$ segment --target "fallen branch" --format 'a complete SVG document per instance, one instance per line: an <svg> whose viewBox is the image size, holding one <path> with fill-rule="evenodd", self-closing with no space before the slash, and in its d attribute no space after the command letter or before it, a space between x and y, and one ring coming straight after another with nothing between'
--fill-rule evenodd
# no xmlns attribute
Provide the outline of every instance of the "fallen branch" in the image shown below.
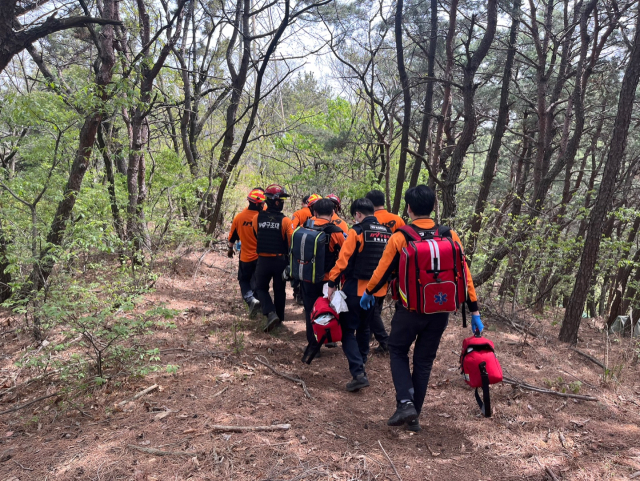
<svg viewBox="0 0 640 481"><path fill-rule="evenodd" d="M55 392L55 393L40 397L27 403L20 406L17 406L7 410L0 412L0 415L2 415L17 411L27 407L38 402L51 397L58 395L58 392Z"/></svg>
<svg viewBox="0 0 640 481"><path fill-rule="evenodd" d="M504 377L502 382L518 387L535 392L554 395L561 397L577 399L587 401L597 401L599 399L591 396L573 394L567 393L563 393L551 390L530 385L526 383L505 377Z"/></svg>
<svg viewBox="0 0 640 481"><path fill-rule="evenodd" d="M540 467L542 468L547 472L553 481L559 481L559 479L557 477L549 467L541 464L538 458L537 457L535 458Z"/></svg>
<svg viewBox="0 0 640 481"><path fill-rule="evenodd" d="M24 466L15 460L12 461L18 466L24 470L31 471L35 470L33 469L35 468L29 468Z"/></svg>
<svg viewBox="0 0 640 481"><path fill-rule="evenodd" d="M291 381L302 386L305 394L309 399L313 399L308 390L304 381L299 378L295 378L283 373L276 371L265 359L264 361L256 357L255 360L262 364L271 370L275 374Z"/></svg>
<svg viewBox="0 0 640 481"><path fill-rule="evenodd" d="M222 268L216 266L212 264L207 264L205 263L206 266L210 268L217 269L229 275L232 275L232 272L229 271Z"/></svg>
<svg viewBox="0 0 640 481"><path fill-rule="evenodd" d="M586 353L575 348L571 348L571 350L591 361L602 368L602 369L606 370L606 366L600 361L594 357Z"/></svg>
<svg viewBox="0 0 640 481"><path fill-rule="evenodd" d="M629 476L629 479L635 479L635 478L640 476L640 471L638 471L634 473Z"/></svg>
<svg viewBox="0 0 640 481"><path fill-rule="evenodd" d="M268 431L272 431L289 430L291 426L290 424L275 424L277 425L261 426L236 426L214 425L209 428L214 431L237 432L249 432Z"/></svg>
<svg viewBox="0 0 640 481"><path fill-rule="evenodd" d="M158 389L159 385L155 384L151 386L136 394L136 395L129 399L124 400L117 404L120 406L123 406L129 402L134 401L147 394L157 389Z"/></svg>
<svg viewBox="0 0 640 481"><path fill-rule="evenodd" d="M204 257L213 249L209 248L202 254L197 263L192 279L195 279L197 275L199 268L204 258Z"/></svg>
<svg viewBox="0 0 640 481"><path fill-rule="evenodd" d="M219 396L225 392L228 388L228 386L226 387L212 396L212 398L218 397Z"/></svg>
<svg viewBox="0 0 640 481"><path fill-rule="evenodd" d="M379 439L378 442L382 450L394 471L399 480L402 481L402 479L397 470L394 464L383 447Z"/></svg>
<svg viewBox="0 0 640 481"><path fill-rule="evenodd" d="M188 456L193 457L197 455L197 452L174 451L165 451L154 448L148 448L140 446L132 445L127 445L128 448L136 450L149 454L161 456L171 455L184 456Z"/></svg>

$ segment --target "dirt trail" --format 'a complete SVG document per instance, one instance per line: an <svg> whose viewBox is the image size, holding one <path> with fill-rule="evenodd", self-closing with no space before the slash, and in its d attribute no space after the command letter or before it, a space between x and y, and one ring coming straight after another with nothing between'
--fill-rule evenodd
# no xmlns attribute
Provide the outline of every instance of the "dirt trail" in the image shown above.
<svg viewBox="0 0 640 481"><path fill-rule="evenodd" d="M458 374L458 349L465 335L458 317L452 317L438 353L422 418L423 432L415 434L385 425L395 406L388 357L372 356L367 365L371 387L358 393L348 393L343 389L350 376L341 349L322 349L322 357L308 366L299 362L305 342L303 312L288 296L286 327L272 336L260 332L257 321L248 320L235 278L236 262L214 253L208 254L194 279L197 254L179 260L158 280L156 292L146 298L150 306L161 302L184 313L176 319L177 329L160 329L146 342L161 349L162 363L181 366L177 374L158 373L97 389L91 397L74 400L83 404L84 415L73 409L61 413L53 398L27 409L0 417L0 480L180 480L184 479L237 480L465 480L550 479L547 466L559 480L626 479L640 469L640 377L637 364L630 363L628 338L612 344L609 365L623 365L620 382L601 383L601 369L556 341L557 330L548 319L534 327L544 335L522 341L520 334L485 316L488 337L494 340L505 374L537 386L562 388L580 379L579 393L599 397L599 402L578 401L513 389L507 385L492 386L493 419L480 418L472 392ZM0 377L14 369L13 363L29 340L27 336L0 336ZM587 321L581 331L581 348L603 359L603 334ZM212 425L255 426L291 424L288 431L233 433L212 431ZM313 399L308 399L299 385L278 376L254 360L261 355L279 372L303 378ZM113 406L156 382L161 388L117 410ZM166 455L150 454L128 446L174 453ZM38 396L38 392L24 393L18 403ZM13 404L0 404L1 411Z"/></svg>

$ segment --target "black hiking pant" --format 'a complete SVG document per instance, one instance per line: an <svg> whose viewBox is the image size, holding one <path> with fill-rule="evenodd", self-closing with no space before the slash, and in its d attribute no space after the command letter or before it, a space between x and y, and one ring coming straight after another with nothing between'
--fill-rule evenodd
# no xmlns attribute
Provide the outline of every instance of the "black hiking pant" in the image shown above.
<svg viewBox="0 0 640 481"><path fill-rule="evenodd" d="M255 283L255 274L258 260L247 262L239 261L238 275L238 279L243 299L248 304L250 299L254 297Z"/></svg>
<svg viewBox="0 0 640 481"><path fill-rule="evenodd" d="M373 313L371 317L370 326L370 331L381 346L386 349L388 341L389 336L385 328L381 315L382 310L384 302L385 297L375 297L375 303L373 307Z"/></svg>
<svg viewBox="0 0 640 481"><path fill-rule="evenodd" d="M308 346L315 348L318 346L318 342L315 337L310 317L314 305L317 299L323 295L322 293L323 283L314 284L307 282L300 282L300 286L304 305L305 318L306 324L306 337L308 342Z"/></svg>
<svg viewBox="0 0 640 481"><path fill-rule="evenodd" d="M275 257L259 256L255 273L255 280L256 292L258 299L261 303L262 311L265 316L274 311L282 322L284 319L286 296L286 283L282 278L283 272L287 265L287 261L286 256L280 255ZM274 297L272 301L269 291L269 285L273 279L273 289Z"/></svg>
<svg viewBox="0 0 640 481"><path fill-rule="evenodd" d="M418 413L420 413L425 399L431 371L442 335L447 326L449 314L445 313L432 314L428 315L411 312L397 302L395 314L391 322L391 330L388 341L388 347L390 355L390 364L397 401L412 400ZM411 345L415 342L413 358L413 372L411 372L408 355Z"/></svg>
<svg viewBox="0 0 640 481"><path fill-rule="evenodd" d="M342 348L344 353L347 358L351 375L354 379L360 374L365 373L365 364L369 353L370 319L373 314L373 309L365 310L360 307L360 296L347 294L346 301L349 311L340 314L340 321L342 332Z"/></svg>

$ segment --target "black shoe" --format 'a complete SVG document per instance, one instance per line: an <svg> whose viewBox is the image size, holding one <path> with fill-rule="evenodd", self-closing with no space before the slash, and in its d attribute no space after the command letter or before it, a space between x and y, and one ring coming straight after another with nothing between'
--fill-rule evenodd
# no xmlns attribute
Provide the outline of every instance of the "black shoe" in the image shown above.
<svg viewBox="0 0 640 481"><path fill-rule="evenodd" d="M419 421L417 418L413 420L406 423L407 429L409 431L416 432L420 432L422 429L419 423Z"/></svg>
<svg viewBox="0 0 640 481"><path fill-rule="evenodd" d="M346 386L346 390L349 392L353 392L358 391L363 388L371 386L370 385L367 377L364 373L359 375L355 378L350 381Z"/></svg>
<svg viewBox="0 0 640 481"><path fill-rule="evenodd" d="M376 354L381 355L387 355L389 352L388 347L384 344L380 344L372 351Z"/></svg>
<svg viewBox="0 0 640 481"><path fill-rule="evenodd" d="M400 403L395 412L389 419L387 422L387 425L392 426L401 426L406 423L410 422L418 418L418 414L413 403L409 401L410 402Z"/></svg>
<svg viewBox="0 0 640 481"><path fill-rule="evenodd" d="M255 318L259 311L261 307L260 301L254 298L251 298L248 303L249 309L249 319L255 319Z"/></svg>
<svg viewBox="0 0 640 481"><path fill-rule="evenodd" d="M267 315L267 323L265 327L264 328L264 332L270 332L274 329L281 324L281 321L275 312L274 310Z"/></svg>
<svg viewBox="0 0 640 481"><path fill-rule="evenodd" d="M325 344L325 347L330 348L336 348L337 346L337 342L330 342Z"/></svg>
<svg viewBox="0 0 640 481"><path fill-rule="evenodd" d="M303 306L304 306L304 301L302 296L300 295L299 295L295 297L295 301L298 305Z"/></svg>

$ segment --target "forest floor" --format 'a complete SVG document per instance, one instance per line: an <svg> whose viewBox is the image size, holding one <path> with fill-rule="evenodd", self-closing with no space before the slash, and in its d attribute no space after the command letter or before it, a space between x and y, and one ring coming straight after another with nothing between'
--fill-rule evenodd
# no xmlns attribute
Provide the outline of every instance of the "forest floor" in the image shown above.
<svg viewBox="0 0 640 481"><path fill-rule="evenodd" d="M144 342L161 350L161 363L181 366L176 374L158 372L118 383L112 382L74 399L78 410L53 397L0 417L0 480L181 480L185 479L234 480L465 480L550 479L575 480L630 479L640 471L640 373L629 338L611 340L607 361L616 377L603 379L602 368L556 341L559 327L551 314L540 320L529 319L537 337L525 336L485 313L486 335L494 341L505 375L536 386L594 396L598 402L577 400L523 390L504 384L492 386L493 418L481 418L472 391L459 376L458 359L462 339L469 334L462 329L459 317L452 317L438 351L418 435L385 423L396 407L388 357L372 355L366 367L372 386L355 394L343 389L350 378L342 349L322 349L322 357L308 366L300 361L305 344L303 311L288 297L286 323L274 336L260 331L261 321L249 321L236 280L237 261L209 252L193 277L200 254L194 253L165 264L155 291L144 299L147 307L163 303L182 312L175 321L177 329L159 328ZM19 384L28 378L11 378L18 370L14 363L32 342L27 334L0 327L0 381L8 377ZM577 348L604 361L607 341L598 320L584 319ZM0 406L0 411L29 402L56 386L33 384ZM216 431L214 425L267 426L290 423L290 430L236 433ZM301 386L269 370L256 359L264 360L280 373L304 380L312 399L307 398ZM119 408L119 403L155 383L159 388ZM0 326L10 322L10 312L0 316ZM140 448L161 450L168 454L143 452ZM388 322L392 308L384 310Z"/></svg>

